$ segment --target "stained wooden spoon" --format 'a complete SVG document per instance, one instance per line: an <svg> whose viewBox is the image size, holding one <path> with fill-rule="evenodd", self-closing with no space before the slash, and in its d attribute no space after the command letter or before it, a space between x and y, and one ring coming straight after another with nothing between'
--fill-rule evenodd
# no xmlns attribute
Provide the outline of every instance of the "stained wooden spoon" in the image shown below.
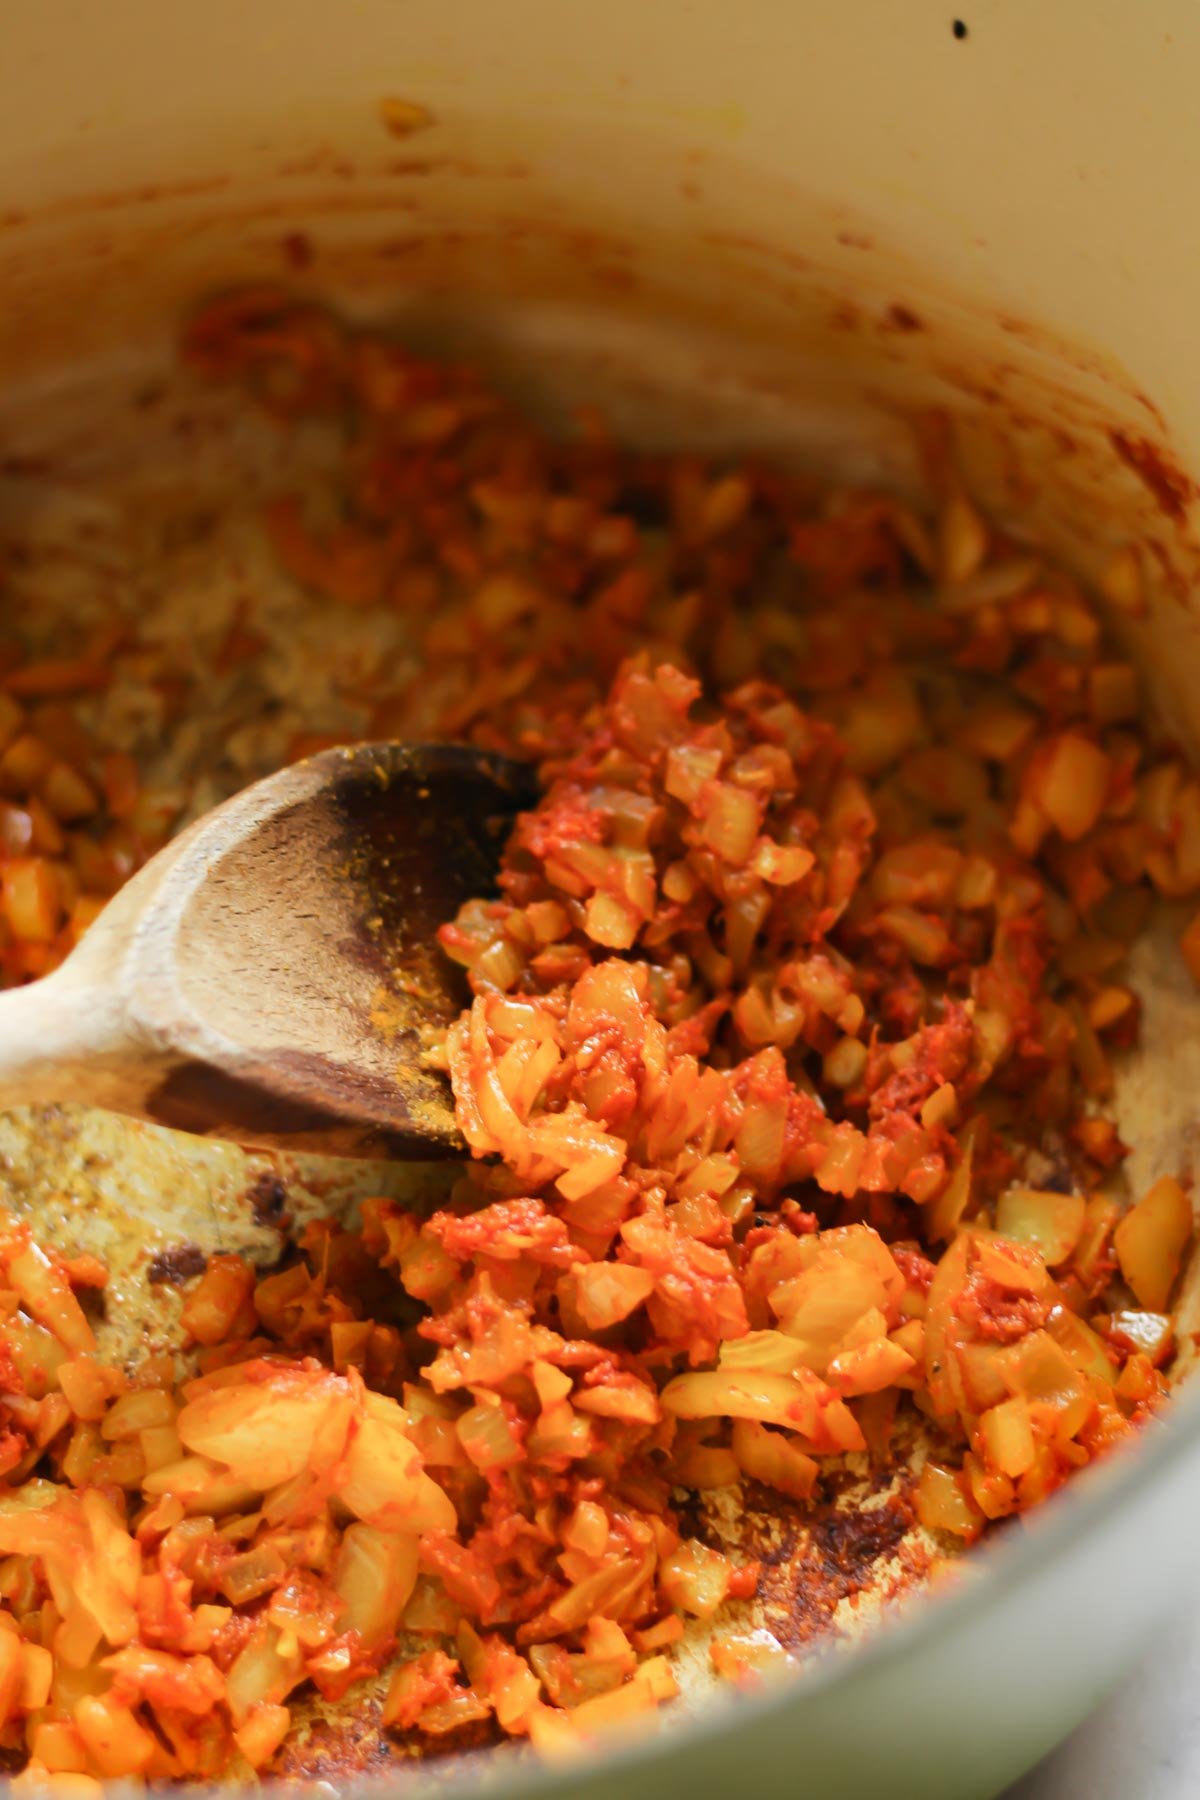
<svg viewBox="0 0 1200 1800"><path fill-rule="evenodd" d="M33 985L0 994L0 1105L73 1101L96 1105L193 1132L250 1144L363 1156L414 1157L446 1154L460 1147L448 1082L420 1063L427 1029L451 1020L467 998L460 974L438 948L433 935L467 897L494 889L499 849L515 811L534 802L536 790L531 767L461 746L383 743L323 752L247 788L190 826L124 886L59 969Z"/></svg>

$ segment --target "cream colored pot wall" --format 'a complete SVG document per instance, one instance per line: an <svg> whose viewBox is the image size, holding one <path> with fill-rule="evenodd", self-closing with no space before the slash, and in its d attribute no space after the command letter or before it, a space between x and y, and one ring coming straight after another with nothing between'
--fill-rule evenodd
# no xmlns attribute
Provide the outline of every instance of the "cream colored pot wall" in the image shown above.
<svg viewBox="0 0 1200 1800"><path fill-rule="evenodd" d="M913 478L912 439L894 417L936 403L955 415L959 460L995 507L1015 507L1094 569L1128 538L1147 544L1159 688L1181 726L1198 661L1194 612L1179 600L1195 572L1186 468L1200 465L1200 382L1194 345L1200 262L1186 197L1200 188L1200 127L1194 103L1200 17L1186 0L960 0L965 36L954 35L952 6L923 0L761 0L738 9L700 0L210 0L202 9L174 0L10 0L3 18L4 107L0 109L0 371L24 374L91 346L166 337L179 312L213 280L280 278L345 289L409 315L410 329L482 352L552 400L600 389L627 428L773 443L900 483ZM390 95L427 108L433 122L403 139L384 130L379 102Z"/></svg>

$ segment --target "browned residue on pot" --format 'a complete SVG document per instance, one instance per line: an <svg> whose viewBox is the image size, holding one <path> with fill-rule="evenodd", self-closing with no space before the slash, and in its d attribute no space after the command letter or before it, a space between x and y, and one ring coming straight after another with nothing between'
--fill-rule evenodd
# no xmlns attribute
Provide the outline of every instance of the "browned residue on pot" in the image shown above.
<svg viewBox="0 0 1200 1800"><path fill-rule="evenodd" d="M193 1242L183 1242L159 1251L150 1261L147 1271L147 1279L151 1285L176 1285L203 1272L207 1265L207 1258L201 1247Z"/></svg>
<svg viewBox="0 0 1200 1800"><path fill-rule="evenodd" d="M865 1593L879 1595L884 1585L900 1591L913 1579L894 1563L909 1545L915 1522L911 1504L905 1493L894 1493L874 1507L818 1508L802 1521L790 1541L785 1540L785 1555L765 1565L760 1588L761 1609L776 1637L786 1648L800 1652L830 1634L838 1607L847 1600L854 1606Z"/></svg>
<svg viewBox="0 0 1200 1800"><path fill-rule="evenodd" d="M255 1223L261 1226L280 1229L284 1229L289 1221L287 1205L288 1193L286 1183L276 1174L264 1171L253 1182L247 1192L247 1196Z"/></svg>

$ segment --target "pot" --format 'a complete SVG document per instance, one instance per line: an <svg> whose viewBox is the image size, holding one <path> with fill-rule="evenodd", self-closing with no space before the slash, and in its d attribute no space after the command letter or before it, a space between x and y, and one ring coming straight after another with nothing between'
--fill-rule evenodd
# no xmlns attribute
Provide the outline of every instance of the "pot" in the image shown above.
<svg viewBox="0 0 1200 1800"><path fill-rule="evenodd" d="M1200 184L1193 97L1200 19L1180 0L1135 10L1111 0L961 0L960 16L927 0L849 0L834 9L761 0L735 17L713 0L610 1L601 14L538 0L354 0L211 0L205 8L116 0L94 13L64 0L13 0L7 9L0 140L1 513L41 505L46 466L76 495L96 481L216 487L233 426L172 382L169 347L182 316L213 286L280 281L396 323L412 341L478 359L551 422L582 400L599 400L620 431L649 443L755 450L920 497L923 435L934 418L981 503L1035 535L1107 591L1168 724L1194 744L1200 661L1195 471L1200 474L1200 389L1190 379L1199 280L1180 198ZM1135 1454L1111 1461L973 1560L970 1574L893 1624L760 1696L705 1697L655 1733L563 1770L494 1757L440 1771L437 1792L608 1797L716 1793L962 1796L995 1795L1068 1732L1142 1653L1200 1555L1192 1525L1200 1483L1200 1401L1186 1394ZM14 1197L45 1229L90 1234L129 1296L128 1332L164 1329L171 1303L142 1279L145 1245L189 1237L266 1254L276 1240L243 1199L277 1164L71 1110L0 1120ZM1187 1101L1200 1079L1194 1004L1169 955L1150 945L1135 973L1145 1003L1145 1051L1117 1097L1135 1185L1197 1161ZM348 1204L369 1179L351 1166L296 1161L285 1172L293 1212ZM356 1792L353 1766L312 1753L306 1771ZM382 1780L414 1793L428 1778L392 1770ZM382 1184L402 1196L419 1177L393 1169ZM46 603L69 612L78 599L68 580Z"/></svg>

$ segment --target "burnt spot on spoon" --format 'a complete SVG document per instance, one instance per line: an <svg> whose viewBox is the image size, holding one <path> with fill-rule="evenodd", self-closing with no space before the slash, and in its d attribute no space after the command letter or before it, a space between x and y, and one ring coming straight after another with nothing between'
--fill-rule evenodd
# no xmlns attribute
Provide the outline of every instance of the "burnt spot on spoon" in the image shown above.
<svg viewBox="0 0 1200 1800"><path fill-rule="evenodd" d="M381 1027L395 1034L434 1019L447 1024L471 998L464 976L437 947L436 930L453 918L465 898L494 894L498 859L516 810L535 802L538 791L532 769L497 757L482 767L477 753L464 750L460 761L451 745L432 752L411 751L411 769L380 772L381 797L359 778L336 783L332 795L339 821L338 851L345 857L345 877L356 893L354 930L341 949L378 975L395 1007L380 1000ZM497 811L497 799L507 791L513 796L511 812ZM387 806L385 795L396 793L397 805Z"/></svg>
<svg viewBox="0 0 1200 1800"><path fill-rule="evenodd" d="M429 1121L453 1108L446 1077L420 1065L430 1029L451 1024L471 998L465 975L440 949L436 935L469 897L494 895L499 858L517 810L535 803L538 789L533 768L452 745L409 750L406 767L380 772L378 779L385 793L396 793L397 805L389 806L360 779L349 778L333 787L349 881L355 895L352 931L341 943L342 952L371 972L378 982L367 1024L393 1047L396 1078L407 1117ZM437 1136L455 1150L463 1148L456 1126L447 1134L438 1119ZM500 810L500 801L509 800L511 810Z"/></svg>
<svg viewBox="0 0 1200 1800"><path fill-rule="evenodd" d="M223 1045L221 1056L185 1055L151 1095L147 1110L163 1124L195 1132L234 1131L242 1142L396 1159L462 1153L449 1083L422 1060L430 1039L453 1020L470 998L465 977L437 945L436 933L471 896L494 893L499 856L516 812L537 800L537 779L531 766L457 746L374 745L324 753L296 769L300 795L210 867L180 928L180 963L204 971L192 988ZM191 943L203 944L203 959L188 953Z"/></svg>

